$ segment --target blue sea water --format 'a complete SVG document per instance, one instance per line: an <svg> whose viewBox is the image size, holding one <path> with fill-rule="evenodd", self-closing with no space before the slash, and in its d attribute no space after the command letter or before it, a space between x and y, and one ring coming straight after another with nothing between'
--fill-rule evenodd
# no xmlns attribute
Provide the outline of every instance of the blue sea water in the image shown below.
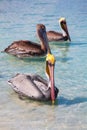
<svg viewBox="0 0 87 130"><path fill-rule="evenodd" d="M38 42L36 35L36 24L41 23L45 24L47 32L49 30L61 31L57 21L61 17L65 17L67 21L69 32L72 40L70 44L68 43L49 43L51 48L52 53L54 54L56 59L55 70L55 84L60 90L59 94L57 98L56 105L52 105L48 103L37 102L29 100L20 100L17 95L7 83L7 79L8 80L17 73L37 73L44 77L45 77L45 59L28 59L22 60L24 59L19 59L4 53L0 53L0 130L18 130L16 129L23 130L87 130L87 53L86 55L87 49L87 0L52 0L54 1L46 0L45 1L39 0L33 0L35 1L27 0L0 0L0 52L3 50L14 41L23 39L24 40L29 40L33 41Z"/></svg>

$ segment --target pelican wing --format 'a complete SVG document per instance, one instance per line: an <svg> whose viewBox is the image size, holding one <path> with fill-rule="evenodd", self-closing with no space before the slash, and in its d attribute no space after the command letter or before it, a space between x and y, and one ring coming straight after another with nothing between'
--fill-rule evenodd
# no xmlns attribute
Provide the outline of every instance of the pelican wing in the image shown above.
<svg viewBox="0 0 87 130"><path fill-rule="evenodd" d="M26 41L20 40L22 41L16 41L14 42L4 50L6 52L19 57L27 56L31 55L29 56L32 56L38 55L44 53L41 49L41 45L38 44L30 41Z"/></svg>
<svg viewBox="0 0 87 130"><path fill-rule="evenodd" d="M8 82L16 92L23 95L28 97L32 99L41 100L49 99L50 97L50 93L49 88L48 90L46 85L47 84L44 79L43 82L41 82L42 78L40 79L39 75L36 79L36 74L35 76L22 74L18 74L10 80ZM45 83L46 84L43 83L44 81Z"/></svg>
<svg viewBox="0 0 87 130"><path fill-rule="evenodd" d="M8 80L9 83L16 92L20 94L20 93L25 96L29 96L27 97L32 98L38 99L43 97L43 94L41 92L34 83L31 78L32 77L22 74L18 74L14 77L9 81Z"/></svg>

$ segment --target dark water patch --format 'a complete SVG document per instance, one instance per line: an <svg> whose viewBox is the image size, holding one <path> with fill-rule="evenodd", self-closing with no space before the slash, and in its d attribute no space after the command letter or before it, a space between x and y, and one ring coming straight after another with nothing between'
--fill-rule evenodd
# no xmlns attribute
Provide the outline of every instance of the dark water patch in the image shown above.
<svg viewBox="0 0 87 130"><path fill-rule="evenodd" d="M85 42L75 42L70 44L72 45L70 46L80 46L87 45L87 43Z"/></svg>
<svg viewBox="0 0 87 130"><path fill-rule="evenodd" d="M8 54L3 51L0 52L3 54L5 54L6 57L3 57L7 59L5 60L11 60L15 62L16 60L16 62L18 61L31 62L29 61L33 62L31 61L36 62L41 62L45 61L46 57L47 56L44 56L40 57L42 56L30 57L24 57L22 58L18 57Z"/></svg>
<svg viewBox="0 0 87 130"><path fill-rule="evenodd" d="M64 105L68 106L82 103L87 102L87 97L76 97L73 99L68 99L64 97L59 97L58 103L60 104L58 105Z"/></svg>

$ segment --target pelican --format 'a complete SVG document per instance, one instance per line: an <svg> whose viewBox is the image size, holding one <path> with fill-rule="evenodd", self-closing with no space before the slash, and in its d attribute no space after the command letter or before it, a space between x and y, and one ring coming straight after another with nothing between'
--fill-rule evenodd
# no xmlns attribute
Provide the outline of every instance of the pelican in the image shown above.
<svg viewBox="0 0 87 130"><path fill-rule="evenodd" d="M48 40L49 42L56 41L68 41L66 40L71 41L70 35L69 34L67 25L66 21L67 20L63 17L59 19L59 24L61 28L63 33L52 31L48 31L47 34Z"/></svg>
<svg viewBox="0 0 87 130"><path fill-rule="evenodd" d="M54 103L56 98L59 91L58 88L55 87L54 78L54 73L55 59L54 55L53 55L49 53L48 53L46 57L46 74L48 78L48 80L43 79L42 77L36 74L18 74L15 76L10 80L8 82L12 87L14 91L18 93L18 94L23 96L26 97L27 97L34 100L47 101L51 100L52 102L53 103Z"/></svg>
<svg viewBox="0 0 87 130"><path fill-rule="evenodd" d="M36 28L37 30L37 34L40 40L40 44L35 43L31 41L25 40L15 41L4 50L4 52L5 52L20 58L27 57L29 57L34 56L32 57L38 56L42 56L46 55L49 49L49 46L47 41L48 41L47 37L46 36L46 29L44 25L42 24L37 24Z"/></svg>

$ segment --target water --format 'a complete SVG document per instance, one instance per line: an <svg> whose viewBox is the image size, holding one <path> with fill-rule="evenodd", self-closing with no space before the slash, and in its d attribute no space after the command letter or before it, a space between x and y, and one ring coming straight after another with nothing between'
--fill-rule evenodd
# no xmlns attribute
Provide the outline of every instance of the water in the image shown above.
<svg viewBox="0 0 87 130"><path fill-rule="evenodd" d="M56 58L55 75L55 82L60 91L57 101L56 105L52 106L50 103L46 103L38 102L27 100L23 100L23 101L19 99L17 94L15 94L11 87L7 84L7 80L8 80L17 73L37 73L45 77L45 60L43 59L36 60L28 59L24 60L13 57L8 55L4 53L0 53L0 130L31 130L74 130L72 129L79 130L87 130L87 70L86 72L87 66L87 35L86 37L87 31L87 0L56 0L52 1L48 0L43 1L41 0L34 1L28 0L20 0L22 1L14 0L1 0L0 3L0 51L1 51L14 41L22 39L27 40L38 42L36 35L36 24L41 23L45 24L47 30L57 30L61 31L58 22L58 18L62 17L66 17L67 22L70 34L72 41L71 43L66 45L65 42L63 45L54 43L50 44L51 49Z"/></svg>

